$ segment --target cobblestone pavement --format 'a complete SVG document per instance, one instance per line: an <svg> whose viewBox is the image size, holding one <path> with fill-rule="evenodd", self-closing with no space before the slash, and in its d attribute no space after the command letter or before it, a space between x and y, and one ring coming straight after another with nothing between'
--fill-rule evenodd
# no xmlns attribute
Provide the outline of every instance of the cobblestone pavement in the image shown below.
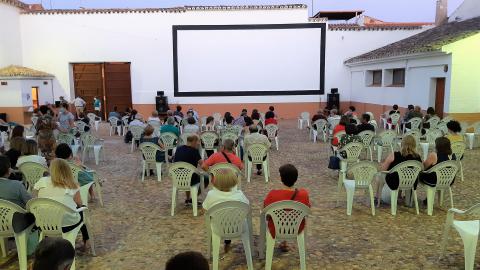
<svg viewBox="0 0 480 270"><path fill-rule="evenodd" d="M264 269L264 261L258 259L259 216L264 196L272 189L281 187L278 171L279 165L292 162L299 169L300 175L296 186L307 188L310 192L313 215L308 219L307 254L307 269L464 269L463 246L458 234L452 232L447 251L447 256L439 260L440 243L446 211L435 205L433 217L426 214L426 207L421 203L420 215L416 215L414 209L399 205L397 216L391 216L389 205L378 208L375 217L371 215L367 198L361 193L356 194L352 216L346 216L346 195L342 194L342 203L336 208L336 193L337 173L327 169L329 150L327 144L308 142L308 131L296 129L296 121L281 121L279 134L280 150L271 150L271 182L265 183L262 176L254 176L252 182L247 184L245 179L242 188L252 204L255 248L254 257L254 269ZM97 256L93 257L88 254L77 253L77 269L163 269L167 259L176 253L191 250L199 251L205 254L207 248L202 210L197 217L193 217L191 208L183 206L184 195L179 193L176 215L170 217L171 183L166 173L161 183L150 177L143 184L140 180L140 151L129 154L129 148L120 137L109 137L107 125L103 124L98 135L105 139L106 157L98 167L91 160L86 164L99 171L107 180L103 187L105 208L94 202L91 207ZM455 207L464 209L480 201L478 165L480 150L467 151L464 161L465 183L457 179L453 187ZM221 252L220 269L247 269L241 241L233 241L232 251L225 255ZM276 248L273 263L273 269L299 269L299 261L296 243L292 242L290 252L282 253ZM16 253L12 248L6 258L0 258L0 269L18 269ZM425 192L420 189L419 198L425 198ZM450 207L446 196L444 207ZM13 248L14 244L11 240L8 244Z"/></svg>

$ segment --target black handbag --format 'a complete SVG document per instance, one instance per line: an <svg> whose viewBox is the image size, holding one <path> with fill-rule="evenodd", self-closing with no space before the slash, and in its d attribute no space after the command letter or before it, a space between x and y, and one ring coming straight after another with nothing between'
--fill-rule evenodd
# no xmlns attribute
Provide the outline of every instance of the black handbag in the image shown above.
<svg viewBox="0 0 480 270"><path fill-rule="evenodd" d="M328 167L329 169L338 170L340 169L340 158L336 156L330 156L329 161Z"/></svg>

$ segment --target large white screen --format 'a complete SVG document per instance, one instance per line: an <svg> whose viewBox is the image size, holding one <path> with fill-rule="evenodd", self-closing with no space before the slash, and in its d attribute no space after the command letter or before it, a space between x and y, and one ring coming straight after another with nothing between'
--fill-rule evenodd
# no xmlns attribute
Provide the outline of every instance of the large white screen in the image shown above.
<svg viewBox="0 0 480 270"><path fill-rule="evenodd" d="M178 30L177 35L178 92L225 92L248 91L289 91L320 90L321 28L295 28L293 29L266 29L216 30Z"/></svg>

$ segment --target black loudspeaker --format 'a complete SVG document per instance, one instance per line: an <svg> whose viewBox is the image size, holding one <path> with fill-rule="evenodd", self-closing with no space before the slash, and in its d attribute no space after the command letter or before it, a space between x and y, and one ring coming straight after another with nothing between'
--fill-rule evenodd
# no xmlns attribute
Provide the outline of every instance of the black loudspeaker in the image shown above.
<svg viewBox="0 0 480 270"><path fill-rule="evenodd" d="M0 119L1 119L6 122L7 122L7 114L5 113L0 113Z"/></svg>
<svg viewBox="0 0 480 270"><path fill-rule="evenodd" d="M340 107L340 98L339 94L327 94L327 105L328 109L332 109L334 108L338 110Z"/></svg>
<svg viewBox="0 0 480 270"><path fill-rule="evenodd" d="M338 88L331 88L331 94L338 94Z"/></svg>
<svg viewBox="0 0 480 270"><path fill-rule="evenodd" d="M157 96L164 96L164 91L157 91Z"/></svg>
<svg viewBox="0 0 480 270"><path fill-rule="evenodd" d="M157 96L156 99L156 110L161 113L167 112L169 110L168 101L168 97L166 96Z"/></svg>

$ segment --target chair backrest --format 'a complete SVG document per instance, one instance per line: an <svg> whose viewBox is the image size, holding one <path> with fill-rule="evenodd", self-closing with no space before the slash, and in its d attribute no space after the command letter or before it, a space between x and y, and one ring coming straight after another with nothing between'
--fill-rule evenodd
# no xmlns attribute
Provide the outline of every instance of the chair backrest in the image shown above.
<svg viewBox="0 0 480 270"><path fill-rule="evenodd" d="M290 200L286 200L284 201L280 201L269 205L262 210L261 218L261 222L266 222L266 217L271 217L274 224L275 230L275 235L276 239L295 239L299 233L301 223L307 216L311 214L311 211L309 207L299 202Z"/></svg>
<svg viewBox="0 0 480 270"><path fill-rule="evenodd" d="M62 228L63 218L65 214L72 214L76 212L63 204L54 200L46 198L38 198L36 199L32 199L27 202L27 210L35 216L35 222L36 226L40 228L43 234L47 236L62 236Z"/></svg>
<svg viewBox="0 0 480 270"><path fill-rule="evenodd" d="M391 130L385 130L380 135L379 134L382 145L383 146L391 146L397 135L395 131Z"/></svg>
<svg viewBox="0 0 480 270"><path fill-rule="evenodd" d="M78 176L81 171L83 171L83 168L71 162L69 162L69 166L73 175L74 179L78 182Z"/></svg>
<svg viewBox="0 0 480 270"><path fill-rule="evenodd" d="M374 128L374 129L376 133L378 129L378 125L376 120L373 119L368 122L368 123L372 125Z"/></svg>
<svg viewBox="0 0 480 270"><path fill-rule="evenodd" d="M130 117L126 116L123 116L121 120L122 120L123 124L125 127L128 126L128 118Z"/></svg>
<svg viewBox="0 0 480 270"><path fill-rule="evenodd" d="M410 129L413 130L419 130L420 128L421 122L422 124L422 119L418 117L413 117L415 118L412 118L407 122L411 124L411 125Z"/></svg>
<svg viewBox="0 0 480 270"><path fill-rule="evenodd" d="M365 147L366 147L370 146L372 141L375 136L375 132L374 132L370 130L366 130L359 133L358 136L360 136Z"/></svg>
<svg viewBox="0 0 480 270"><path fill-rule="evenodd" d="M229 139L230 139L236 143L238 139L238 135L237 133L229 132L224 132L221 136L221 140L223 141Z"/></svg>
<svg viewBox="0 0 480 270"><path fill-rule="evenodd" d="M446 116L442 118L441 121L441 122L446 123L447 123L453 120L453 118L449 116Z"/></svg>
<svg viewBox="0 0 480 270"><path fill-rule="evenodd" d="M95 120L97 116L93 113L89 113L88 112L87 117L89 120L90 125L94 124L95 122Z"/></svg>
<svg viewBox="0 0 480 270"><path fill-rule="evenodd" d="M20 164L19 169L22 173L24 177L24 179L28 184L29 191L30 190L32 190L37 181L44 176L44 174L49 172L47 171L49 171L47 167L41 164L34 162L25 162L25 163Z"/></svg>
<svg viewBox="0 0 480 270"><path fill-rule="evenodd" d="M251 219L251 212L249 204L243 202L235 201L227 201L225 202L219 203L210 208L205 214L205 223L208 231L210 228L215 234L225 239L238 238L243 234L245 227L245 222L247 219Z"/></svg>
<svg viewBox="0 0 480 270"><path fill-rule="evenodd" d="M26 210L15 204L9 201L0 199L0 238L13 236L14 232L13 227L13 217L14 213L18 212L21 213L26 213Z"/></svg>
<svg viewBox="0 0 480 270"><path fill-rule="evenodd" d="M58 143L64 143L69 145L73 145L75 141L75 136L73 134L69 133L59 133L57 137L57 138Z"/></svg>
<svg viewBox="0 0 480 270"><path fill-rule="evenodd" d="M217 142L218 138L218 136L216 132L210 131L205 131L207 132L203 132L200 136L201 141L203 144L203 148L207 150L213 150L215 147L215 143Z"/></svg>
<svg viewBox="0 0 480 270"><path fill-rule="evenodd" d="M418 161L410 160L401 163L392 168L388 173L392 173L397 172L399 177L399 189L411 189L418 178L419 173L422 171L423 167L422 163Z"/></svg>
<svg viewBox="0 0 480 270"><path fill-rule="evenodd" d="M452 153L455 154L456 159L459 160L462 158L465 152L467 146L465 142L457 141L459 142L453 142L451 145Z"/></svg>
<svg viewBox="0 0 480 270"><path fill-rule="evenodd" d="M421 142L420 141L422 135L420 131L418 130L413 130L413 129L409 131L404 134L403 137L405 137L409 135L413 137L414 137L415 140L417 145Z"/></svg>
<svg viewBox="0 0 480 270"><path fill-rule="evenodd" d="M118 126L118 121L121 120L116 117L112 116L113 117L109 117L108 120L111 126L116 127Z"/></svg>
<svg viewBox="0 0 480 270"><path fill-rule="evenodd" d="M338 131L334 136L336 139L337 137L338 143L345 134L346 136L346 133L343 129L342 131Z"/></svg>
<svg viewBox="0 0 480 270"><path fill-rule="evenodd" d="M38 121L38 117L36 116L32 116L31 119L33 126L37 126L36 125Z"/></svg>
<svg viewBox="0 0 480 270"><path fill-rule="evenodd" d="M443 133L444 134L448 134L448 131L447 122L440 121L437 126L436 128L442 131Z"/></svg>
<svg viewBox="0 0 480 270"><path fill-rule="evenodd" d="M78 129L80 133L83 133L85 128L88 125L85 122L81 121L77 121L76 120L75 125Z"/></svg>
<svg viewBox="0 0 480 270"><path fill-rule="evenodd" d="M430 129L435 128L436 128L439 122L440 122L440 118L437 116L433 116L426 122L430 124Z"/></svg>
<svg viewBox="0 0 480 270"><path fill-rule="evenodd" d="M437 180L436 187L439 188L445 188L449 187L455 178L456 174L457 173L459 168L458 163L457 161L450 160L448 161L440 162L427 171L425 172L428 173L435 173L436 175Z"/></svg>
<svg viewBox="0 0 480 270"><path fill-rule="evenodd" d="M184 162L176 162L171 164L168 170L168 171L173 183L173 186L177 188L179 190L184 190L189 191L191 186L191 180L192 176L196 171L196 167L188 163Z"/></svg>
<svg viewBox="0 0 480 270"><path fill-rule="evenodd" d="M402 116L398 113L394 113L394 114L389 115L391 120L392 125L397 125L401 117Z"/></svg>
<svg viewBox="0 0 480 270"><path fill-rule="evenodd" d="M336 126L340 123L340 119L335 118L330 120L330 125L331 123L330 129L333 129L331 130L335 129Z"/></svg>
<svg viewBox="0 0 480 270"><path fill-rule="evenodd" d="M267 137L271 139L276 137L277 136L278 126L274 124L269 124L265 126L265 130L267 131Z"/></svg>
<svg viewBox="0 0 480 270"><path fill-rule="evenodd" d="M436 139L443 136L443 132L441 130L434 128L432 129L428 129L425 136L426 136L426 141L430 144L434 145Z"/></svg>
<svg viewBox="0 0 480 270"><path fill-rule="evenodd" d="M317 132L323 132L328 123L325 119L318 119L320 120L316 120L312 125L312 126L314 125L316 129Z"/></svg>
<svg viewBox="0 0 480 270"><path fill-rule="evenodd" d="M341 151L344 151L346 154L346 160L348 163L357 162L361 153L364 148L364 144L359 142L350 142L341 148Z"/></svg>
<svg viewBox="0 0 480 270"><path fill-rule="evenodd" d="M353 180L355 180L356 186L361 187L368 187L371 183L378 171L377 164L373 162L367 161L360 161L362 162L355 163L348 168L347 175L352 174L353 176Z"/></svg>
<svg viewBox="0 0 480 270"><path fill-rule="evenodd" d="M140 126L129 126L129 130L130 130L132 134L132 138L135 140L139 140L144 131L144 128Z"/></svg>
<svg viewBox="0 0 480 270"><path fill-rule="evenodd" d="M255 164L262 164L265 157L266 156L268 155L268 148L263 144L250 144L246 150L248 157L251 158L252 163Z"/></svg>
<svg viewBox="0 0 480 270"><path fill-rule="evenodd" d="M161 124L160 121L151 120L146 123L148 124L155 128L156 129L160 128Z"/></svg>
<svg viewBox="0 0 480 270"><path fill-rule="evenodd" d="M464 211L459 210L454 208L449 209L449 214L452 213L454 213L463 216L473 215L478 216L474 219L477 219L478 221L478 217L480 214L480 203L477 203L468 209ZM462 220L465 220L463 217Z"/></svg>
<svg viewBox="0 0 480 270"><path fill-rule="evenodd" d="M373 113L371 112L365 112L366 115L367 113L370 117L370 121L374 120L375 118Z"/></svg>
<svg viewBox="0 0 480 270"><path fill-rule="evenodd" d="M83 133L81 137L81 141L83 146L86 147L95 145L95 143L97 140L97 139L94 135L87 133Z"/></svg>
<svg viewBox="0 0 480 270"><path fill-rule="evenodd" d="M178 140L178 137L173 133L169 132L165 132L160 134L160 139L164 146L164 148L168 150L173 149L176 147L176 144Z"/></svg>
<svg viewBox="0 0 480 270"><path fill-rule="evenodd" d="M308 112L303 112L300 114L300 118L304 120L309 120L310 118L310 113Z"/></svg>
<svg viewBox="0 0 480 270"><path fill-rule="evenodd" d="M235 174L238 176L241 176L242 174L242 173L238 167L230 163L224 162L220 163L218 163L214 165L210 166L208 171L215 177L216 177L219 171L225 169L230 170Z"/></svg>
<svg viewBox="0 0 480 270"><path fill-rule="evenodd" d="M150 142L144 142L139 145L139 148L141 151L145 160L145 161L154 163L158 162L156 160L156 153L160 151L161 153L162 149L158 145Z"/></svg>

